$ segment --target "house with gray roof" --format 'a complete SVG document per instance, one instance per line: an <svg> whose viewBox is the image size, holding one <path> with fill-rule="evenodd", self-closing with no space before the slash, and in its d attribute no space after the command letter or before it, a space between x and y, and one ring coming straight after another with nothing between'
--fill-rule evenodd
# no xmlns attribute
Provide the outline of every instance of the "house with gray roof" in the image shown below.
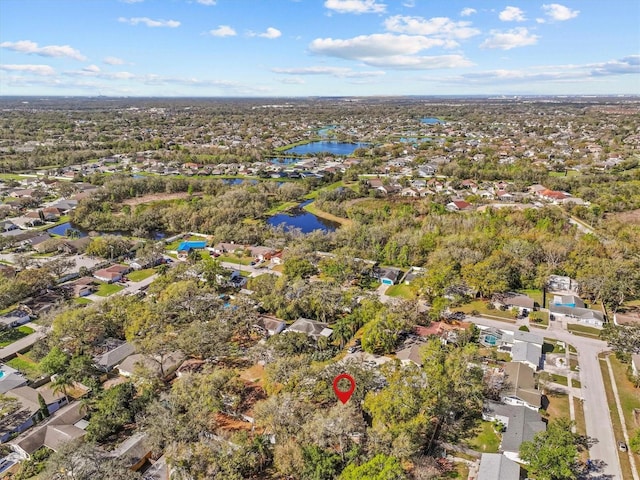
<svg viewBox="0 0 640 480"><path fill-rule="evenodd" d="M294 323L284 330L284 332L292 332L303 333L316 339L323 337L329 338L333 333L332 329L328 328L328 324L300 317Z"/></svg>
<svg viewBox="0 0 640 480"><path fill-rule="evenodd" d="M23 386L27 384L27 379L15 369L6 365L2 364L0 367L1 376L0 377L0 394L4 394L13 389Z"/></svg>
<svg viewBox="0 0 640 480"><path fill-rule="evenodd" d="M546 431L546 425L542 420L539 414L528 408L520 407L514 411L514 415L510 416L508 425L502 436L502 440L500 445L500 449L506 457L516 462L520 462L519 453L520 447L523 442L533 440L535 433Z"/></svg>
<svg viewBox="0 0 640 480"><path fill-rule="evenodd" d="M605 320L604 314L602 312L585 308L574 307L558 306L552 304L549 307L550 314L557 318L562 318L569 322L575 321L575 322L599 328L603 327Z"/></svg>
<svg viewBox="0 0 640 480"><path fill-rule="evenodd" d="M534 370L525 364L520 362L509 362L504 365L503 369L504 373L503 388L501 392L501 401L509 405L524 406L536 412L541 406L542 396L536 386Z"/></svg>
<svg viewBox="0 0 640 480"><path fill-rule="evenodd" d="M129 356L134 354L136 351L132 343L125 342L119 342L111 348L109 348L101 354L94 357L94 365L100 370L107 373L114 369L119 364Z"/></svg>
<svg viewBox="0 0 640 480"><path fill-rule="evenodd" d="M520 480L520 466L516 462L501 454L497 453L484 453L481 458L476 480Z"/></svg>

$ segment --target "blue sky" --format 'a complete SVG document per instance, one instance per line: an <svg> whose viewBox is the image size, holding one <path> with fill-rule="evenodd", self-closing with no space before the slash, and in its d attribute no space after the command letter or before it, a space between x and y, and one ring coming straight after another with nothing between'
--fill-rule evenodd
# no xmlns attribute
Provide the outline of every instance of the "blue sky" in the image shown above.
<svg viewBox="0 0 640 480"><path fill-rule="evenodd" d="M519 94L640 94L640 0L509 0L0 0L0 95L253 96L432 95Z"/></svg>

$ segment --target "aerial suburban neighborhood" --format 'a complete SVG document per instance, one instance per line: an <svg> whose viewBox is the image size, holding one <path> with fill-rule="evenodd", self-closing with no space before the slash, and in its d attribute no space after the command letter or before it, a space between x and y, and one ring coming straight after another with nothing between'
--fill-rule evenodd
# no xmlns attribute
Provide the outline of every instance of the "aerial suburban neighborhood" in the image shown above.
<svg viewBox="0 0 640 480"><path fill-rule="evenodd" d="M640 105L634 98L437 100L396 98L288 100L72 99L1 99L0 142L0 335L1 475L15 479L61 472L111 470L115 478L167 479L171 478L368 479L365 467L375 461L410 479L638 478L640 439ZM347 372L356 382L350 399L342 405L332 388L333 378ZM540 457L553 454L555 464L574 475L545 477Z"/></svg>

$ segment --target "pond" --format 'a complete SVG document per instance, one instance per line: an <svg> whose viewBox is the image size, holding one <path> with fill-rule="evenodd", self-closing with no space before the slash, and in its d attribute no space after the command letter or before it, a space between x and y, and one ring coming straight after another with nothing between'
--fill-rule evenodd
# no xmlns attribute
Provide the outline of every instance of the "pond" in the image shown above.
<svg viewBox="0 0 640 480"><path fill-rule="evenodd" d="M67 237L67 230L74 230L76 233L76 238L80 238L88 236L89 232L81 227L70 222L65 222L47 230L47 233ZM95 232L99 235L108 235L129 236L131 232L115 231L110 232ZM158 240L162 239L166 237L166 233L161 231L151 231L151 238Z"/></svg>
<svg viewBox="0 0 640 480"><path fill-rule="evenodd" d="M250 184L254 185L258 184L258 180L253 179L233 178L224 178L226 179L222 179L222 182L227 185L240 185L244 183L245 181Z"/></svg>
<svg viewBox="0 0 640 480"><path fill-rule="evenodd" d="M369 143L359 142L353 143L333 141L317 141L302 145L301 145L285 150L288 153L301 155L312 154L327 153L337 155L351 155L357 148L365 148L369 146Z"/></svg>
<svg viewBox="0 0 640 480"><path fill-rule="evenodd" d="M437 118L433 117L427 117L419 119L421 120L419 121L424 124L440 124L444 123L443 121Z"/></svg>
<svg viewBox="0 0 640 480"><path fill-rule="evenodd" d="M335 222L321 218L303 209L304 206L312 202L312 200L309 200L288 211L287 213L281 213L271 216L267 221L268 224L275 227L283 225L285 229L290 228L298 228L304 233L310 233L315 230L321 230L325 232L334 231L341 225Z"/></svg>

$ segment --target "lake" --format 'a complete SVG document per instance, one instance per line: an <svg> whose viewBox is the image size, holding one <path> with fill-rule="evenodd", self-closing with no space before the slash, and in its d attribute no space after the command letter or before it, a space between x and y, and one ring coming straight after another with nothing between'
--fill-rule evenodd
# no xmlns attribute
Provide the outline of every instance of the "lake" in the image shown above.
<svg viewBox="0 0 640 480"><path fill-rule="evenodd" d="M62 224L58 225L47 230L47 233L62 236L66 236L67 229L75 229L78 233L78 238L89 236L89 232L81 227L70 222L67 222ZM108 235L129 236L130 232L114 231L112 232L97 232L98 235ZM162 239L166 237L166 233L159 231L152 231L151 234L153 239L158 240Z"/></svg>
<svg viewBox="0 0 640 480"><path fill-rule="evenodd" d="M444 123L444 122L437 118L433 117L427 117L419 119L421 120L419 121L424 124L440 124Z"/></svg>
<svg viewBox="0 0 640 480"><path fill-rule="evenodd" d="M257 185L258 181L254 179L232 178L224 178L226 179L222 179L222 182L227 185L240 185L244 183L245 181L252 184L253 185Z"/></svg>
<svg viewBox="0 0 640 480"><path fill-rule="evenodd" d="M270 225L276 227L281 225L285 228L298 228L304 233L310 233L315 230L321 230L325 232L334 231L341 225L335 222L321 218L301 208L313 201L309 200L290 210L286 213L280 213L272 216L266 221Z"/></svg>
<svg viewBox="0 0 640 480"><path fill-rule="evenodd" d="M300 155L326 153L336 155L350 155L358 148L365 148L369 146L369 143L359 142L353 143L333 141L317 141L302 145L301 145L285 150L287 153Z"/></svg>

